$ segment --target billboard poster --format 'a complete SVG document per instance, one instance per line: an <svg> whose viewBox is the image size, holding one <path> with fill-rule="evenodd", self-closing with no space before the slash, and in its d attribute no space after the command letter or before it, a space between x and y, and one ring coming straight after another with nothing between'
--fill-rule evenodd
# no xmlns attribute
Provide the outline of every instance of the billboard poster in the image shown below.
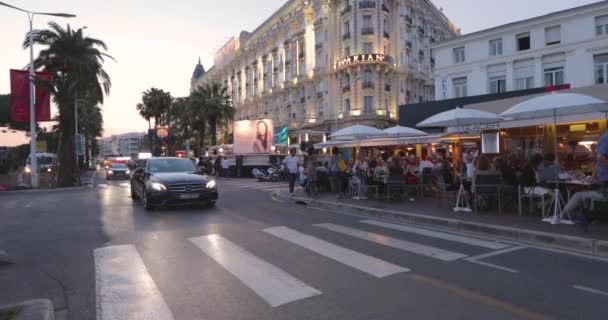
<svg viewBox="0 0 608 320"><path fill-rule="evenodd" d="M273 122L271 119L263 119L259 120L247 120L234 122L234 153L238 154L261 153L270 153L273 142L273 131L274 133Z"/></svg>
<svg viewBox="0 0 608 320"><path fill-rule="evenodd" d="M274 129L274 135L273 139L275 145L287 145L288 141L288 126L282 126Z"/></svg>

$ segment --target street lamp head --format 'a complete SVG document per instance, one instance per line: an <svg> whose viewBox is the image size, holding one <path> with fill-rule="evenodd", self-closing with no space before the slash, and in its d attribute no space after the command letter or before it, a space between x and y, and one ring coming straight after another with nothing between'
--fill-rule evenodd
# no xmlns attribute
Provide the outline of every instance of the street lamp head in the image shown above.
<svg viewBox="0 0 608 320"><path fill-rule="evenodd" d="M61 13L34 13L38 15L43 15L54 16L66 18L74 18L77 16L73 14Z"/></svg>

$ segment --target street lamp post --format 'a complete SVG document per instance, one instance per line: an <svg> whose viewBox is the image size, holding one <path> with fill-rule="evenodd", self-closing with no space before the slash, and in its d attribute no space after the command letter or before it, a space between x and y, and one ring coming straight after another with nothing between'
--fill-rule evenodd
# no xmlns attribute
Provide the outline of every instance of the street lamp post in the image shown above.
<svg viewBox="0 0 608 320"><path fill-rule="evenodd" d="M1 2L0 1L0 6L5 6L19 11L24 12L28 15L29 25L29 47L30 51L29 76L30 80L29 87L29 93L30 99L29 103L30 111L30 156L31 178L31 185L34 189L38 187L38 174L36 142L36 130L35 107L35 93L34 89L35 73L33 47L33 19L35 15L43 15L70 18L76 17L76 15L63 13L52 13L34 12L26 10Z"/></svg>

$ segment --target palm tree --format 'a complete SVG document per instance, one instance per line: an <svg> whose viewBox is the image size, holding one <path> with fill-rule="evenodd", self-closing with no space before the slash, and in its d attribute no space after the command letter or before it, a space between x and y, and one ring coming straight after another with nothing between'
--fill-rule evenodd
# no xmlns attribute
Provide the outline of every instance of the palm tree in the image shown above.
<svg viewBox="0 0 608 320"><path fill-rule="evenodd" d="M155 121L155 126L166 123L166 112L170 109L173 98L169 92L166 92L161 89L151 88L142 93L142 103L137 104L136 107L142 117L143 117L149 122L152 117Z"/></svg>
<svg viewBox="0 0 608 320"><path fill-rule="evenodd" d="M190 105L190 101L189 97L180 97L175 99L167 113L168 123L171 129L171 135L175 144L175 147L181 148L190 137L191 127Z"/></svg>
<svg viewBox="0 0 608 320"><path fill-rule="evenodd" d="M59 156L58 186L62 187L71 186L79 179L75 154L74 130L75 126L74 120L75 102L79 95L84 96L103 104L104 95L108 95L111 87L111 81L109 76L102 67L106 58L114 59L105 53L107 46L103 41L85 36L82 29L72 29L69 24L65 29L54 22L49 22L49 29L37 30L32 30L33 43L43 46L43 48L34 62L35 68L55 73L52 86L53 99L59 109L59 129L61 138ZM23 44L24 49L29 47L29 33L27 33Z"/></svg>
<svg viewBox="0 0 608 320"><path fill-rule="evenodd" d="M207 97L206 92L200 87L191 92L189 99L188 110L188 114L190 117L191 124L191 128L198 133L198 149L199 155L203 154L205 150L205 137L207 125L209 121L208 113L206 108L207 104Z"/></svg>
<svg viewBox="0 0 608 320"><path fill-rule="evenodd" d="M79 107L78 114L79 132L83 134L85 141L85 163L90 163L91 159L91 151L97 138L101 137L103 133L103 118L102 111L99 105L95 104L84 104Z"/></svg>
<svg viewBox="0 0 608 320"><path fill-rule="evenodd" d="M230 97L227 92L227 87L217 83L209 84L202 89L206 100L205 104L206 112L208 116L211 134L211 145L217 145L217 128L218 124L225 128L233 120L235 111L231 104Z"/></svg>

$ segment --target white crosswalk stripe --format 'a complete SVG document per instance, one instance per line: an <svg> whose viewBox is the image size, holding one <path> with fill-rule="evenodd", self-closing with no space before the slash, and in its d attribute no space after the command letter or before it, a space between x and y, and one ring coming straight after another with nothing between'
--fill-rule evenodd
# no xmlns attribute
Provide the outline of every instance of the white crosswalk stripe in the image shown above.
<svg viewBox="0 0 608 320"><path fill-rule="evenodd" d="M510 247L511 245L498 242L490 241L469 237L457 235L421 228L412 227L408 226L390 223L374 220L363 220L358 222L367 224L400 231L446 240L489 249L498 250L504 249Z"/></svg>
<svg viewBox="0 0 608 320"><path fill-rule="evenodd" d="M125 320L170 320L174 318L161 293L148 272L137 250L131 245L122 245L95 249L94 254L96 279L97 305L97 320L114 320L118 319Z"/></svg>
<svg viewBox="0 0 608 320"><path fill-rule="evenodd" d="M302 233L285 227L274 227L262 230L267 233L292 243L307 249L321 255L341 263L371 275L378 278L385 277L396 273L409 272L410 270L371 256L360 253Z"/></svg>
<svg viewBox="0 0 608 320"><path fill-rule="evenodd" d="M287 189L289 185L285 182L259 182L255 180L244 180L246 181L238 180L230 180L228 181L224 181L220 182L220 186L222 184L232 187L262 191L267 192L272 192Z"/></svg>
<svg viewBox="0 0 608 320"><path fill-rule="evenodd" d="M196 238L190 238L190 241L198 247L206 254L257 294L273 307L275 307L298 300L307 298L321 294L321 292L311 287L282 270L271 264L261 259L241 248L229 240L219 235L210 235Z"/></svg>
<svg viewBox="0 0 608 320"><path fill-rule="evenodd" d="M467 255L455 252L453 252L430 246L416 243L399 239L393 238L378 234L350 228L325 222L324 224L316 224L315 226L364 240L391 247L404 251L421 255L444 261L453 261L467 257Z"/></svg>

